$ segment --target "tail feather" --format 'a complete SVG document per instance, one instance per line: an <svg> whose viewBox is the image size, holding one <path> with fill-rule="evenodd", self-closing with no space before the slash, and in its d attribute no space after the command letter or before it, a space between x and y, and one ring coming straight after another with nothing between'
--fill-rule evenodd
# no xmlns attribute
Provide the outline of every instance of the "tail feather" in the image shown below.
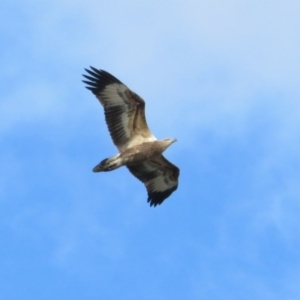
<svg viewBox="0 0 300 300"><path fill-rule="evenodd" d="M110 171L111 171L118 168L122 166L122 162L118 154L117 156L116 156L102 160L100 163L93 168L93 172L100 172L105 171L103 172Z"/></svg>

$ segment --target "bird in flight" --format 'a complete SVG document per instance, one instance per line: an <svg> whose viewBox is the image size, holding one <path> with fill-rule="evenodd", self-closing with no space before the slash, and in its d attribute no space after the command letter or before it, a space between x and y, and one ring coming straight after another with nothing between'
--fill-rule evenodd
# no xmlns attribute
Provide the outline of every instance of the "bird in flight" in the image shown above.
<svg viewBox="0 0 300 300"><path fill-rule="evenodd" d="M178 186L179 168L167 160L162 154L176 139L172 138L168 138L161 140L157 140L148 127L145 116L145 103L143 99L131 90L118 79L106 71L91 67L85 70L89 75L82 75L87 79L82 81L88 86L86 86L98 99L104 108L105 118L111 138L120 152L116 155L102 160L98 165L93 168L93 172L111 171L125 165L132 174L144 184L148 193L148 201L152 207L159 205L175 191Z"/></svg>

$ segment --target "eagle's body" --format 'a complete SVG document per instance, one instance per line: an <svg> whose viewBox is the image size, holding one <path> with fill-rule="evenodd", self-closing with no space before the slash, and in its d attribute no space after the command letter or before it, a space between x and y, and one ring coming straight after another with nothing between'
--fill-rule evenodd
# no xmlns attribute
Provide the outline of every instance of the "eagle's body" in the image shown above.
<svg viewBox="0 0 300 300"><path fill-rule="evenodd" d="M129 167L143 162L152 158L154 158L162 154L162 153L174 140L169 139L167 140L148 142L143 142L135 146L129 147L122 151L118 154L110 158L104 160L93 169L94 172L106 171L110 171L117 168L125 165Z"/></svg>
<svg viewBox="0 0 300 300"><path fill-rule="evenodd" d="M145 184L148 192L148 200L151 206L160 204L177 189L178 185L179 169L165 158L162 154L176 139L171 139L157 140L148 128L145 117L145 102L136 94L116 78L107 72L91 67L91 71L86 69L89 75L82 75L89 81L82 81L88 85L87 88L95 94L104 108L106 121L112 140L120 152L116 155L106 159L99 163L93 170L94 172L109 171L113 170L122 166L126 166L132 174Z"/></svg>

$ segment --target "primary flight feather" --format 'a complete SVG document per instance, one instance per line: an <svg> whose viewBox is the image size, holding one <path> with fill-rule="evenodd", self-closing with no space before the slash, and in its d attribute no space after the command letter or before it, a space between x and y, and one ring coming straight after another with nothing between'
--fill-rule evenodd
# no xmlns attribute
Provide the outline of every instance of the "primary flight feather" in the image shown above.
<svg viewBox="0 0 300 300"><path fill-rule="evenodd" d="M148 201L151 206L159 205L176 190L178 186L179 168L167 160L162 154L176 139L171 139L157 140L148 127L145 116L145 101L114 76L105 71L90 67L90 69L85 69L88 75L82 75L88 80L82 80L98 99L104 108L106 122L112 139L119 151L117 155L103 160L92 170L95 172L110 171L125 165L132 174L145 184L148 194Z"/></svg>

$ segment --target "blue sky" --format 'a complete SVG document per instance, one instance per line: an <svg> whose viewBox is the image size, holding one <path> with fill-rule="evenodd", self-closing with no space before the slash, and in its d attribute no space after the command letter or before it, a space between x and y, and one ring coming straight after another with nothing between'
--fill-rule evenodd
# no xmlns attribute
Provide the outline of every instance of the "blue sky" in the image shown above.
<svg viewBox="0 0 300 300"><path fill-rule="evenodd" d="M0 15L1 50L0 155L0 293L4 299L158 299L275 299L300 300L300 184L300 117L300 36L299 1L195 1L191 0L179 1L36 1L24 0L1 4ZM166 151L166 157L181 168L179 189L159 207L150 208L146 201L146 190L125 168L103 174L92 173L92 168L103 159L117 153L107 131L101 106L81 81L83 69L91 65L109 71L146 100L148 125L158 138L175 137L179 140Z"/></svg>

